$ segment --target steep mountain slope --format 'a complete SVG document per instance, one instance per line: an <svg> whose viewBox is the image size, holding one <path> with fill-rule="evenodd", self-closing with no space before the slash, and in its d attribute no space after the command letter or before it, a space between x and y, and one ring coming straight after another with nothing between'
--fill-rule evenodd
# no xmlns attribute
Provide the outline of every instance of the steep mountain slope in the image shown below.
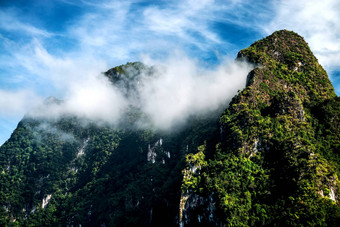
<svg viewBox="0 0 340 227"><path fill-rule="evenodd" d="M1 218L0 225L28 225L39 226L44 225L53 226L57 225L108 226L173 226L177 221L181 182L182 180L181 171L184 167L184 158L187 153L194 152L199 144L203 143L207 138L214 138L217 133L217 125L218 113L213 113L209 117L199 116L193 116L185 127L178 128L170 133L153 130L148 118L139 110L136 87L141 76L151 76L151 69L140 63L129 63L112 69L105 73L114 86L118 87L127 98L136 99L129 108L119 125L98 124L89 120L69 115L65 115L60 118L49 117L36 119L29 114L21 121L9 140L0 148L1 174L1 196L0 200ZM50 97L42 108L49 108L54 105L62 105L63 102ZM141 121L151 128L139 127Z"/></svg>
<svg viewBox="0 0 340 227"><path fill-rule="evenodd" d="M318 226L335 226L340 214L339 203L339 101L325 71L321 67L303 39L295 33L283 30L279 31L239 52L238 58L244 58L256 65L255 69L249 73L247 87L234 98L220 119L220 133L221 139L212 150L202 147L200 152L187 158L188 166L185 172L183 187L181 217L186 226L209 225L228 225L245 226L249 225ZM213 153L212 157L206 159L204 153Z"/></svg>
<svg viewBox="0 0 340 227"><path fill-rule="evenodd" d="M79 226L204 226L251 226L255 225L308 226L338 226L340 214L339 202L340 100L336 95L325 71L319 64L302 37L293 32L283 30L277 32L239 52L237 60L247 60L256 66L248 76L247 87L236 95L225 111L216 111L208 116L193 116L185 126L167 133L153 129L147 116L140 111L137 88L142 77L153 76L154 70L140 63L131 63L110 69L103 74L132 102L121 124L115 126L95 123L69 114L59 118L46 117L37 119L28 115L21 121L9 140L0 149L0 225L9 226ZM54 105L62 105L62 101L49 99L44 108ZM141 121L146 122L142 128L138 126Z"/></svg>

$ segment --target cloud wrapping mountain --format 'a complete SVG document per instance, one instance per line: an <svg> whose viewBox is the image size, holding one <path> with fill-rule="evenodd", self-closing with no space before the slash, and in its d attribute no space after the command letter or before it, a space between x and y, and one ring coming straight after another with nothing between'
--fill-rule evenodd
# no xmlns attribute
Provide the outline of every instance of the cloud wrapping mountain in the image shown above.
<svg viewBox="0 0 340 227"><path fill-rule="evenodd" d="M329 73L337 93L340 93L339 80L335 71L339 71L340 42L339 35L339 14L340 4L335 0L319 1L315 0L262 2L262 1L239 0L161 1L156 3L151 1L116 1L106 0L99 3L90 1L34 1L23 4L16 2L4 2L0 10L0 68L0 91L6 101L10 97L11 101L0 115L0 125L5 125L5 122L13 121L11 130L2 128L0 131L9 134L20 119L38 99L43 99L50 96L66 99L76 92L69 89L82 81L88 81L88 77L105 71L111 67L131 61L142 61L145 53L155 59L165 60L173 54L173 50L180 49L190 58L218 66L226 56L234 57L237 51L247 46L253 41L280 29L294 30L304 37L319 60ZM113 116L119 116L119 110L111 110ZM26 92L32 95L21 95ZM14 115L12 110L18 110ZM93 115L88 112L83 115Z"/></svg>
<svg viewBox="0 0 340 227"><path fill-rule="evenodd" d="M92 74L88 74L78 81L70 80L64 81L63 88L68 88L67 95L64 101L60 103L49 103L47 109L44 105L30 112L30 116L34 117L51 118L59 118L66 114L73 115L90 120L94 122L116 124L121 120L126 110L130 106L134 106L138 108L151 119L152 125L159 129L166 130L184 123L190 116L206 114L228 103L238 90L244 88L247 75L253 66L245 62L226 60L214 69L207 69L200 66L198 62L191 59L179 51L176 54L161 62L148 57L144 57L144 62L153 67L153 75L143 75L143 70L139 78L138 85L135 91L123 90L118 86L113 86L105 75ZM128 97L124 94L129 92Z"/></svg>

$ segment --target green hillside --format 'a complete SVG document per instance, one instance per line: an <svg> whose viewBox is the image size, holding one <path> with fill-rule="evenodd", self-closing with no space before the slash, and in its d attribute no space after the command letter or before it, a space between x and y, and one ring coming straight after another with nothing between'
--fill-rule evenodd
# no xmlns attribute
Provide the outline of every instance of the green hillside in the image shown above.
<svg viewBox="0 0 340 227"><path fill-rule="evenodd" d="M234 97L232 101L220 118L221 141L208 147L201 147L202 152L187 158L188 165L182 188L182 200L186 201L182 211L182 221L190 226L207 225L238 226L268 225L273 226L336 226L340 216L339 201L339 111L340 100L336 95L325 71L318 63L303 38L293 32L283 30L276 32L264 39L256 42L248 48L240 51L238 55L239 60L245 59L256 65L255 69L249 74L246 88ZM187 170L194 167L199 167L194 174ZM212 153L211 157L205 158L204 153Z"/></svg>

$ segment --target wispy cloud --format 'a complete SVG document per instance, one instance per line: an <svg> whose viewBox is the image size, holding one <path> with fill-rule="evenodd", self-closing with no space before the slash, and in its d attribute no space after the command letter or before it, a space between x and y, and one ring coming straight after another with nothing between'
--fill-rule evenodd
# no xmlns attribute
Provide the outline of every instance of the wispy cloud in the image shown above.
<svg viewBox="0 0 340 227"><path fill-rule="evenodd" d="M187 1L163 3L162 8L157 7L153 4L140 6L140 1L107 1L96 3L84 1L84 4L90 6L84 13L69 21L65 31L59 37L51 36L52 32L34 26L24 19L15 8L1 11L2 19L0 25L1 29L28 33L30 38L25 42L19 42L3 35L3 46L6 42L5 53L0 54L6 65L7 69L11 64L12 77L20 78L24 74L27 80L35 82L29 85L34 86L38 94L46 95L46 85L53 93L63 96L70 91L66 88L65 81L80 81L84 75L95 74L107 70L108 65L112 66L131 61L139 60L141 54L148 54L171 53L173 49L183 49L187 46L208 49L209 45L220 44L221 40L215 33L209 29L209 23L217 9L212 1ZM63 37L72 40L73 45L69 48L61 45L56 48L50 45L52 40ZM204 42L199 41L197 34L205 38Z"/></svg>
<svg viewBox="0 0 340 227"><path fill-rule="evenodd" d="M221 43L222 41L209 27L210 20L214 19L213 14L220 9L214 4L214 1L208 0L203 0L199 1L182 1L178 3L170 5L170 8L150 7L144 10L143 14L146 27L150 30L158 34L173 35L180 38L196 40L199 35L205 39L202 43L207 42Z"/></svg>
<svg viewBox="0 0 340 227"><path fill-rule="evenodd" d="M40 97L36 95L34 91L28 90L12 91L0 90L0 115L3 117L22 117L24 112L26 111L42 101Z"/></svg>
<svg viewBox="0 0 340 227"><path fill-rule="evenodd" d="M107 78L101 75L96 76L92 74L75 83L68 82L69 93L61 104L51 105L47 108L43 106L29 113L32 117L52 118L58 118L66 114L71 114L91 121L92 122L115 124L119 123L126 112L127 107L134 106L149 117L151 125L156 129L167 130L171 129L175 126L183 125L189 117L202 115L218 109L222 105L227 105L236 92L245 86L246 78L252 66L244 62L237 62L229 60L223 61L220 65L213 69L206 69L200 65L199 61L194 60L190 58L183 53L178 51L166 59L161 61L153 59L147 56L142 59L148 65L152 66L154 74L151 76L144 72L139 76L138 83L134 91L129 91L128 94L134 94L127 97L121 92L121 89L111 85ZM135 71L131 68L126 71Z"/></svg>
<svg viewBox="0 0 340 227"><path fill-rule="evenodd" d="M231 99L237 92L245 87L246 78L252 66L244 62L236 62L226 59L220 65L213 69L208 70L201 66L199 62L194 60L179 52L176 52L165 61L161 61L147 58L143 61L162 69L157 71L157 77L146 80L140 91L142 107L143 112L150 116L155 126L161 129L168 129L174 126L182 124L191 116L200 115L208 113L228 104Z"/></svg>
<svg viewBox="0 0 340 227"><path fill-rule="evenodd" d="M176 48L197 48L206 51L211 51L210 47L225 42L213 30L209 28L210 24L216 20L216 12L221 9L211 1L166 1L159 4L155 4L139 1L107 1L100 4L94 4L92 10L84 14L68 27L68 37L75 39L83 51L103 57L114 63L118 61L123 62L132 58L137 59L141 53L156 54Z"/></svg>
<svg viewBox="0 0 340 227"><path fill-rule="evenodd" d="M8 31L13 32L19 33L30 36L37 36L50 37L56 34L54 34L45 30L32 25L32 24L25 22L24 21L19 19L20 17L18 12L12 9L13 10L6 10L2 9L1 11L0 9L0 28Z"/></svg>

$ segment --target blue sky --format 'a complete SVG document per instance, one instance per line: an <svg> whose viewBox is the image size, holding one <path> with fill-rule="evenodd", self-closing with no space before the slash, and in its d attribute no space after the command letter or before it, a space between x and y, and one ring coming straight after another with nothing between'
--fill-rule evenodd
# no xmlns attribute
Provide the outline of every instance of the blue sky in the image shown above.
<svg viewBox="0 0 340 227"><path fill-rule="evenodd" d="M19 121L30 108L51 95L62 99L68 96L71 91L70 81L81 81L84 75L100 73L114 66L143 59L147 56L154 59L165 59L175 51L179 51L203 66L208 68L218 64L226 58L235 58L238 51L277 30L284 29L292 30L303 36L320 62L327 71L338 95L340 94L340 3L336 0L300 0L271 1L229 0L220 1L206 0L150 1L128 0L121 1L51 0L14 0L10 1L0 0L0 126L0 144L7 140Z"/></svg>

